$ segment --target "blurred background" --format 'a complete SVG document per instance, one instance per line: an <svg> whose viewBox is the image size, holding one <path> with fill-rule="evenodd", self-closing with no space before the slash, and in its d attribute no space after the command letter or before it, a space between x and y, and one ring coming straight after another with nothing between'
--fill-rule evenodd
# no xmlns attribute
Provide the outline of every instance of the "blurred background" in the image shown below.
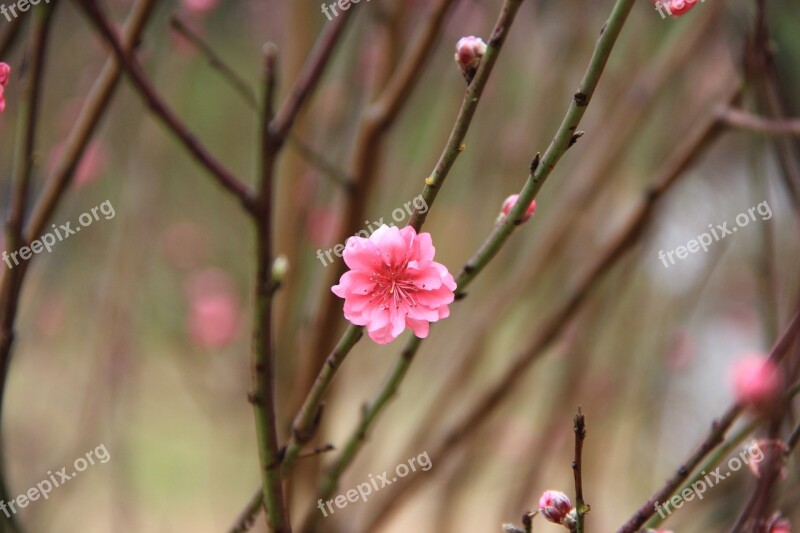
<svg viewBox="0 0 800 533"><path fill-rule="evenodd" d="M432 465L318 522L318 531L453 532L496 531L534 507L545 488L572 493L572 417L580 405L589 425L583 473L590 531L613 532L660 487L733 400L728 368L745 352L767 352L794 312L798 288L798 221L774 138L738 128L725 131L704 149L661 197L629 250L613 262L505 399L455 447L440 445L518 355L536 346L543 329L638 210L645 191L670 168L672 157L743 79L742 49L753 24L756 3L746 0L704 2L681 18L662 18L648 0L640 0L632 11L581 126L586 135L567 153L539 194L536 215L522 226L423 345L394 401L367 436L366 445L340 483L337 495L427 450ZM111 456L16 515L29 532L226 532L260 482L251 405L249 353L255 256L253 228L245 215L152 117L124 79L51 222L65 224L107 200L116 211L34 259L23 289L5 403L2 437L10 494L19 494L103 443ZM323 266L316 254L340 243L347 196L336 175L349 173L363 114L430 15L434 2L375 0L353 5L350 25L281 158L277 184L276 251L287 255L291 269L276 302L279 422L282 440L322 358L347 325L339 312L330 339L315 340L315 319L327 300L335 265ZM455 274L491 231L504 198L522 188L533 153L545 151L577 88L613 1L525 1L487 87L461 155L426 220L441 262ZM152 83L203 143L244 181L254 184L258 158L258 112L169 22L175 14L214 49L255 93L261 83L262 43L275 42L280 52L279 101L284 99L314 41L328 21L316 1L161 1L142 38L138 54ZM463 97L465 82L453 59L454 42L466 35L489 36L502 2L458 0L448 12L423 70L380 148L363 220L378 221L417 196L443 149ZM71 2L60 2L54 17L32 194L38 191L109 53ZM342 446L397 358L410 330L387 347L362 339L337 374L315 443ZM754 487L754 476L745 468L673 514L665 526L678 532L727 531ZM791 116L799 110L800 14L791 2L766 2L776 64ZM21 16L19 42L0 58L14 68L0 122L0 175L4 206L8 205L19 93L16 74L22 73L31 13ZM666 269L657 257L766 200L774 213ZM337 452L302 460L290 485L292 516L299 522L315 506L315 479ZM797 523L800 475L793 458L774 506ZM119 0L103 3L110 17L121 23L131 2ZM741 106L758 112L755 92L747 84ZM558 531L560 527L537 519L535 532ZM253 530L267 531L261 516ZM0 34L11 26L0 18Z"/></svg>

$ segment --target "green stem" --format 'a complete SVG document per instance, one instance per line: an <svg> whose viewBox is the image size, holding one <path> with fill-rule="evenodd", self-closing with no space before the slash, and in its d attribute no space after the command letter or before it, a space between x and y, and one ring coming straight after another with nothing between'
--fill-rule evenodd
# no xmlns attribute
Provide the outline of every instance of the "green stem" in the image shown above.
<svg viewBox="0 0 800 533"><path fill-rule="evenodd" d="M459 294L463 295L464 290L498 252L516 227L521 223L523 215L559 161L574 141L578 126L590 102L601 75L622 28L636 0L617 0L609 18L603 29L586 72L563 120L550 145L539 161L535 160L528 178L519 195L519 199L509 214L501 223L497 224L493 232L476 253L467 263L456 280Z"/></svg>
<svg viewBox="0 0 800 533"><path fill-rule="evenodd" d="M701 479L709 471L715 468L732 450L738 446L757 428L760 421L756 419L747 424L734 434L712 454L704 464L699 467L696 474L692 477L682 486L673 493L678 494L687 489L691 489L692 485ZM666 515L663 519L660 514L655 514L644 526L645 529L651 528L655 529L667 519Z"/></svg>
<svg viewBox="0 0 800 533"><path fill-rule="evenodd" d="M319 495L324 500L330 499L337 487L339 478L352 461L366 438L368 430L376 420L379 414L396 393L412 362L422 339L416 337L412 337L396 362L388 380L378 395L364 410L360 422L345 446L341 451L335 462L325 474L320 484Z"/></svg>
<svg viewBox="0 0 800 533"><path fill-rule="evenodd" d="M44 83L44 72L54 6L47 5L36 10L30 45L31 62L28 73L23 81L22 98L18 105L20 118L18 125L13 166L13 178L11 200L6 227L8 250L18 250L26 244L24 233L24 221L35 160L34 155ZM5 271L2 277L0 292L2 296L2 319L0 323L0 413L2 413L4 397L14 338L14 332L23 278L27 262L23 261L16 269ZM6 473L4 447L0 441L0 497L5 501L12 499L5 479ZM2 531L15 533L21 530L13 514L9 516L0 515L0 526Z"/></svg>
<svg viewBox="0 0 800 533"><path fill-rule="evenodd" d="M409 223L416 231L420 230L442 185L462 148L463 142L505 39L511 24L522 0L507 0L487 46L487 50L476 73L465 94L462 105L448 141L433 172L426 182L423 194L427 207L426 213L415 212ZM303 445L309 441L313 435L321 401L339 367L351 350L361 337L363 328L351 325L342 336L320 371L294 422L292 438L288 445L283 469L287 472Z"/></svg>
<svg viewBox="0 0 800 533"><path fill-rule="evenodd" d="M499 224L474 257L466 265L456 281L460 293L496 254L522 218L524 212L571 143L573 136L589 102L615 42L635 0L618 0L614 7L598 42L586 73L562 123L545 155L533 170L521 192L519 200L503 223ZM340 476L352 461L363 443L365 435L402 382L423 339L412 337L405 345L397 362L390 372L385 384L367 410L334 463L326 473L320 484L319 497L328 500L338 484ZM506 2L503 12L508 16L506 32L512 21L515 12L508 7L519 2ZM313 510L309 513L307 523L318 518Z"/></svg>
<svg viewBox="0 0 800 533"><path fill-rule="evenodd" d="M275 378L275 357L273 344L272 303L276 285L272 277L272 216L274 169L278 148L270 131L270 123L273 117L273 100L275 92L276 48L269 44L265 47L265 79L261 139L261 183L255 210L258 261L255 298L256 304L253 350L253 392L251 396L254 411L261 469L263 501L266 508L268 525L273 533L290 533L291 529L283 491L281 475L281 459L278 449L278 439L276 423Z"/></svg>
<svg viewBox="0 0 800 533"><path fill-rule="evenodd" d="M304 445L311 440L315 432L320 416L322 399L337 371L347 355L363 334L363 327L350 325L328 358L320 371L312 388L295 419L292 430L292 436L286 450L283 460L283 467L284 475L289 472Z"/></svg>

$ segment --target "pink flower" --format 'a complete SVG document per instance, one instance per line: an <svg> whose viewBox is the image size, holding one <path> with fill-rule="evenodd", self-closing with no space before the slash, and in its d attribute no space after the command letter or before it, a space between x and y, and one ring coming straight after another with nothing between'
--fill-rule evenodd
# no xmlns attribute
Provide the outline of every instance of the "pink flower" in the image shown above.
<svg viewBox="0 0 800 533"><path fill-rule="evenodd" d="M506 199L503 204L501 210L502 215L507 217L517 202L519 197L519 194L513 194ZM521 221L523 223L530 219L534 213L536 208L536 202L537 201L533 200L524 214Z"/></svg>
<svg viewBox="0 0 800 533"><path fill-rule="evenodd" d="M343 253L344 260L350 270L341 277L339 284L332 287L332 292L345 300L344 307L345 318L355 325L366 326L370 338L377 343L386 344L398 337L406 327L411 328L419 339L427 337L429 330L429 324L449 316L449 304L453 302L456 285L453 277L444 265L433 261L435 250L429 233L418 233L411 227L399 228L382 225L368 238L350 237Z"/></svg>
<svg viewBox="0 0 800 533"><path fill-rule="evenodd" d="M4 111L5 107L4 90L8 83L11 70L11 67L7 64L3 62L0 62L0 112Z"/></svg>
<svg viewBox="0 0 800 533"><path fill-rule="evenodd" d="M743 405L748 405L760 410L767 409L772 406L779 400L781 393L781 377L777 365L771 360L759 354L752 354L741 358L734 363L732 374L733 385L737 401Z"/></svg>
<svg viewBox="0 0 800 533"><path fill-rule="evenodd" d="M539 499L539 510L544 517L549 521L558 524L562 524L569 519L569 515L574 510L570 500L567 495L560 491L546 490Z"/></svg>
<svg viewBox="0 0 800 533"><path fill-rule="evenodd" d="M477 69L483 56L487 49L487 45L481 38L473 36L460 38L456 45L455 60L462 71L466 76L469 72Z"/></svg>
<svg viewBox="0 0 800 533"><path fill-rule="evenodd" d="M695 6L698 0L655 0L654 3L658 9L659 7L665 9L669 15L677 18L683 15Z"/></svg>

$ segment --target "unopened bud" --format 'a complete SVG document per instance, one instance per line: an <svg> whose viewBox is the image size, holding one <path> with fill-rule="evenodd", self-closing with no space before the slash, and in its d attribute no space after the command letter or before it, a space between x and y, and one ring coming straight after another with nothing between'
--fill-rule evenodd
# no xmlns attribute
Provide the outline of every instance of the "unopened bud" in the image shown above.
<svg viewBox="0 0 800 533"><path fill-rule="evenodd" d="M770 522L767 531L770 533L791 533L791 523L786 519L782 517L780 513L776 513L770 518Z"/></svg>
<svg viewBox="0 0 800 533"><path fill-rule="evenodd" d="M574 509L568 496L562 492L550 490L543 493L539 501L539 511L548 521L559 524L567 525L568 522L575 519ZM570 513L574 514L571 517Z"/></svg>
<svg viewBox="0 0 800 533"><path fill-rule="evenodd" d="M456 45L455 60L468 81L471 81L487 49L487 45L481 38L473 36L460 38Z"/></svg>
<svg viewBox="0 0 800 533"><path fill-rule="evenodd" d="M5 87L8 83L11 70L10 66L4 62L0 62L0 113L5 109L5 104L4 93Z"/></svg>
<svg viewBox="0 0 800 533"><path fill-rule="evenodd" d="M279 285L282 283L289 268L289 263L287 257L284 255L278 255L273 262L271 274L272 282L277 285Z"/></svg>
<svg viewBox="0 0 800 533"><path fill-rule="evenodd" d="M518 200L519 196L518 194L513 194L506 199L503 204L501 210L501 217L507 217L511 211L514 207ZM536 202L537 201L533 200L528 207L521 220L523 223L530 219L534 213L536 208Z"/></svg>

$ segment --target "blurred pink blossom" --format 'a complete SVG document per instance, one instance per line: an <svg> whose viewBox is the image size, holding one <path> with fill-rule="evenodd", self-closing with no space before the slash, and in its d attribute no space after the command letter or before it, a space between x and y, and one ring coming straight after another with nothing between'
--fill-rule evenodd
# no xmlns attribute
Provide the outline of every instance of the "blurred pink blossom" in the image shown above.
<svg viewBox="0 0 800 533"><path fill-rule="evenodd" d="M418 233L411 227L400 228L383 225L368 238L350 237L343 253L344 260L350 270L341 277L339 284L332 287L334 294L345 299L344 315L353 324L366 327L371 339L380 344L387 344L399 336L407 327L412 329L417 337L426 338L429 331L429 324L449 316L449 305L454 299L455 281L444 265L433 261L435 250L429 233Z"/></svg>
<svg viewBox="0 0 800 533"><path fill-rule="evenodd" d="M732 370L732 380L737 401L743 405L751 406L759 410L769 409L780 398L781 390L781 377L777 365L762 354L751 354L740 358L734 364Z"/></svg>
<svg viewBox="0 0 800 533"><path fill-rule="evenodd" d="M215 9L219 2L219 0L181 0L182 7L188 12L196 14L205 14Z"/></svg>
<svg viewBox="0 0 800 533"><path fill-rule="evenodd" d="M241 320L241 308L237 297L233 289L233 283L225 273L214 269L208 269L195 274L187 281L187 292L189 308L189 314L187 322L187 330L189 338L195 345L207 349L220 349L231 343L237 336Z"/></svg>
<svg viewBox="0 0 800 533"><path fill-rule="evenodd" d="M91 143L87 146L75 171L72 183L76 188L80 188L95 182L102 174L106 167L108 159L107 153L105 147L98 140ZM51 172L55 166L56 163L63 153L65 146L65 142L61 142L52 151L48 167Z"/></svg>

